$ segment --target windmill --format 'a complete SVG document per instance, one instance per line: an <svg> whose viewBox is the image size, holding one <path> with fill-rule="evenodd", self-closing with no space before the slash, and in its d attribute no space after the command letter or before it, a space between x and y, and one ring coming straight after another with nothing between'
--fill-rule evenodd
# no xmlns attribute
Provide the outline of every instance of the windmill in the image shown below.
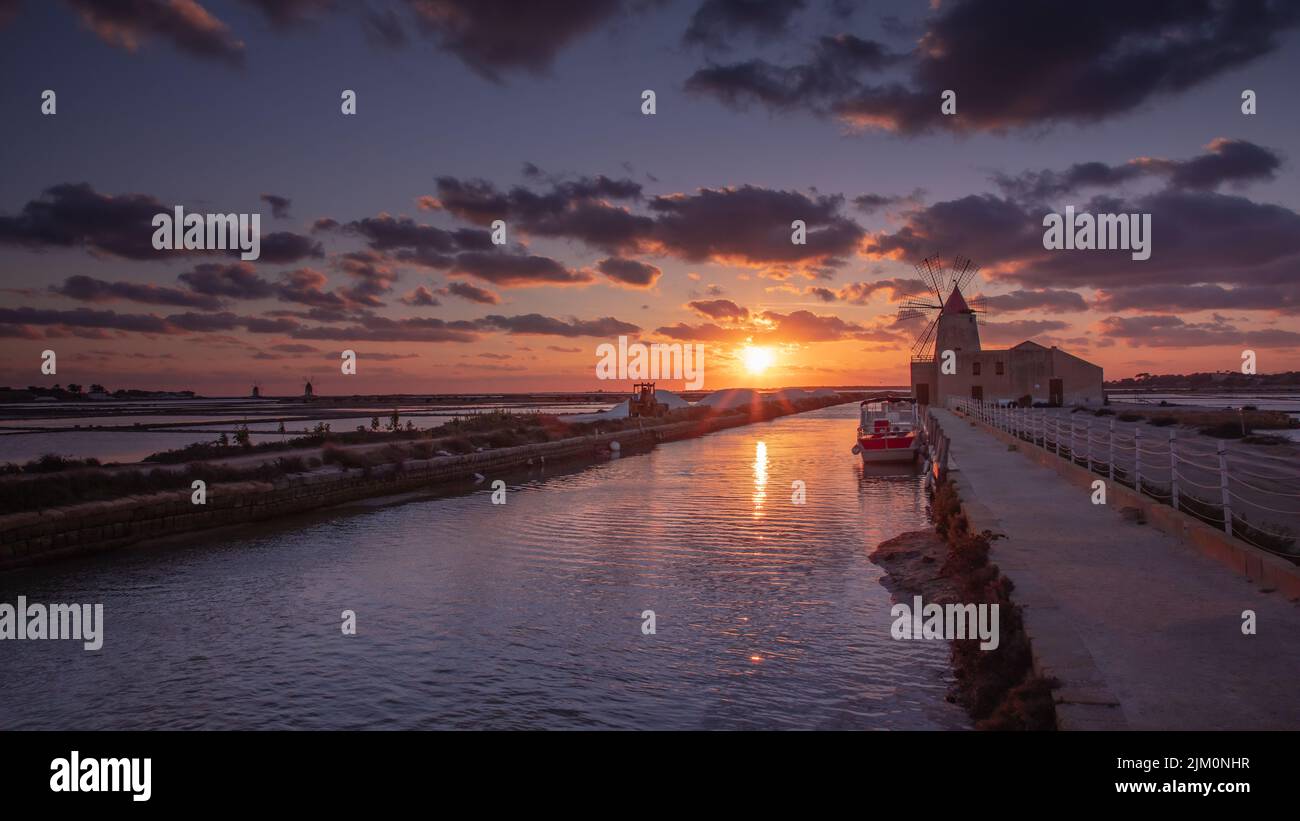
<svg viewBox="0 0 1300 821"><path fill-rule="evenodd" d="M911 349L912 359L928 358L930 345L934 341L940 318L944 313L988 314L984 298L980 297L967 301L961 292L977 275L980 267L967 258L958 256L946 270L938 255L930 255L914 267L921 281L928 287L930 292L905 296L897 311L896 322L905 322L920 318L930 318L923 332L919 334Z"/></svg>

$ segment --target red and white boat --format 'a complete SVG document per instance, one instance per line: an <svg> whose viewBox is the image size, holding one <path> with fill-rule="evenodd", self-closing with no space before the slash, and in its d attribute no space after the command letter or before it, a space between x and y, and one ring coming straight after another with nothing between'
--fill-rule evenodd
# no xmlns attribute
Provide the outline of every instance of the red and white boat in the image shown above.
<svg viewBox="0 0 1300 821"><path fill-rule="evenodd" d="M853 453L860 455L864 462L872 463L885 462L913 462L920 448L920 436L916 425L915 406L910 399L889 396L868 398L860 404L860 424L857 430L857 443L853 448Z"/></svg>

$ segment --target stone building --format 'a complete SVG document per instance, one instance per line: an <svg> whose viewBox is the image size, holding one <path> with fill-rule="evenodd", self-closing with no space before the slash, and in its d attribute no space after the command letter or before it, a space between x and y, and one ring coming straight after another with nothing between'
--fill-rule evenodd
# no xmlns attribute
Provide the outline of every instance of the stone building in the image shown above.
<svg viewBox="0 0 1300 821"><path fill-rule="evenodd" d="M1104 400L1102 368L1053 346L1049 348L1028 340L1008 349L986 350L981 347L975 312L968 305L959 288L954 287L944 303L937 320L934 350L931 354L914 357L911 366L911 380L913 395L919 404L944 405L949 397L962 397L1002 403L1069 405L1080 404L1100 405ZM952 351L950 373L944 373L944 351Z"/></svg>

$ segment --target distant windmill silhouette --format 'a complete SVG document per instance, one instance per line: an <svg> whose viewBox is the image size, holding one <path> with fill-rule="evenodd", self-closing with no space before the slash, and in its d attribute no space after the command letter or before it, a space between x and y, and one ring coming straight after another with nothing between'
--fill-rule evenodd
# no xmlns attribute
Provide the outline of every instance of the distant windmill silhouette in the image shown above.
<svg viewBox="0 0 1300 821"><path fill-rule="evenodd" d="M906 295L897 311L896 322L906 322L914 319L930 317L930 320L911 348L913 360L931 358L929 350L941 317L947 314L987 314L988 310L983 297L974 298L968 302L961 292L977 275L980 267L967 258L958 256L946 270L937 254L924 259L914 267L922 282L928 286L930 293Z"/></svg>

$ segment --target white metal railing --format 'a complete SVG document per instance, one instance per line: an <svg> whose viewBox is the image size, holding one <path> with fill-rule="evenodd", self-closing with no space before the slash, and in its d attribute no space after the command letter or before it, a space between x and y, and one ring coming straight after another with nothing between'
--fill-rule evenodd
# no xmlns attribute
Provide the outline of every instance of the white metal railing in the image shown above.
<svg viewBox="0 0 1300 821"><path fill-rule="evenodd" d="M948 409L977 420L1168 505L1222 529L1229 534L1270 552L1300 561L1296 534L1300 527L1300 465L1293 460L1228 448L1222 440L1209 441L1193 436L1180 438L1172 427L1163 436L1138 424L1117 426L1115 418L1085 414L1081 420L1071 409L1027 408L949 396Z"/></svg>
<svg viewBox="0 0 1300 821"><path fill-rule="evenodd" d="M919 417L921 428L923 432L926 462L926 471L928 480L936 484L946 479L948 467L949 440L934 415L927 408Z"/></svg>

